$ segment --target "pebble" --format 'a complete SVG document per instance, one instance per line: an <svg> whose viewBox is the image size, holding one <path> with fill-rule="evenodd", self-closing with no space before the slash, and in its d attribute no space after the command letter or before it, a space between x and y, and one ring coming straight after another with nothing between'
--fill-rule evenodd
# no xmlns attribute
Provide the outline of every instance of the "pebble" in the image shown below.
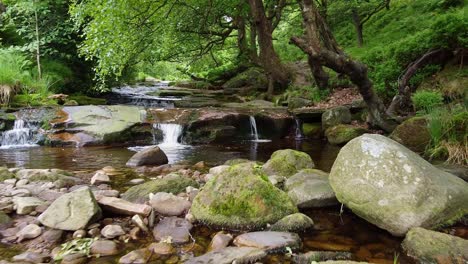
<svg viewBox="0 0 468 264"><path fill-rule="evenodd" d="M150 259L152 254L150 250L143 248L144 249L140 249L132 251L119 259L119 263L122 264L143 264L148 263L149 259Z"/></svg>
<svg viewBox="0 0 468 264"><path fill-rule="evenodd" d="M87 233L85 230L78 230L73 233L73 237L74 239L78 238L82 238L86 237Z"/></svg>
<svg viewBox="0 0 468 264"><path fill-rule="evenodd" d="M98 254L102 256L108 256L115 255L119 254L118 244L113 241L107 240L97 240L93 242L91 246L90 251L92 254Z"/></svg>
<svg viewBox="0 0 468 264"><path fill-rule="evenodd" d="M148 249L155 253L155 254L162 255L162 256L174 254L176 251L172 244L164 242L161 242L157 243L153 243L149 245Z"/></svg>
<svg viewBox="0 0 468 264"><path fill-rule="evenodd" d="M101 231L101 235L105 237L106 238L112 239L114 238L125 234L125 232L121 226L119 225L106 225Z"/></svg>

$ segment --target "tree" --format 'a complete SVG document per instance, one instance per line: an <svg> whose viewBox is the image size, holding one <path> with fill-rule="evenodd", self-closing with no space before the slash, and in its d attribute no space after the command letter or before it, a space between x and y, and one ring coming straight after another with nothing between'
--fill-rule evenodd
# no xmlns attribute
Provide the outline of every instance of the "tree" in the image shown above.
<svg viewBox="0 0 468 264"><path fill-rule="evenodd" d="M367 74L367 68L364 64L354 60L347 56L336 46L332 49L323 44L328 42L320 39L331 39L330 32L324 31L327 27L316 6L312 0L297 0L300 7L302 16L304 21L304 29L305 35L302 37L292 37L291 41L308 55L310 59L321 65L329 68L338 73L346 75L357 87L368 107L369 111L374 123L381 128L389 132L393 130L396 124L386 113L383 103L373 89L373 85Z"/></svg>

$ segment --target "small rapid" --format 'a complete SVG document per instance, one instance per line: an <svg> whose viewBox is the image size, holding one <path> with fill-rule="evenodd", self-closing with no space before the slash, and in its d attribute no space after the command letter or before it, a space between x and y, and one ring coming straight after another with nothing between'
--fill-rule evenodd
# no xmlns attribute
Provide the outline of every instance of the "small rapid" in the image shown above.
<svg viewBox="0 0 468 264"><path fill-rule="evenodd" d="M37 146L37 139L36 135L39 128L38 126L34 124L21 119L17 119L14 123L13 129L1 133L0 138L0 149L22 148L27 147L33 147Z"/></svg>

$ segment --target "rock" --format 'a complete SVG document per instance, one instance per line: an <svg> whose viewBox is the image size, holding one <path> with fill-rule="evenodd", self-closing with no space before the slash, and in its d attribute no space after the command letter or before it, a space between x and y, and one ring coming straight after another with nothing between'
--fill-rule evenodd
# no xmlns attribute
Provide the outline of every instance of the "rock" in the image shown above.
<svg viewBox="0 0 468 264"><path fill-rule="evenodd" d="M71 253L73 254L68 254L64 256L63 257L61 263L62 264L84 264L88 263L88 259L86 254L82 253Z"/></svg>
<svg viewBox="0 0 468 264"><path fill-rule="evenodd" d="M16 209L16 213L20 215L24 215L29 214L35 210L35 208L45 203L44 201L35 197L14 197L13 200Z"/></svg>
<svg viewBox="0 0 468 264"><path fill-rule="evenodd" d="M140 229L147 233L149 233L149 230L143 219L140 215L134 215L131 220L132 220L132 224L133 223Z"/></svg>
<svg viewBox="0 0 468 264"><path fill-rule="evenodd" d="M269 175L276 175L280 176L289 177L293 175L299 171L303 169L311 169L315 166L310 156L306 153L290 149L286 149L280 150L274 152L271 157L263 166L263 170Z"/></svg>
<svg viewBox="0 0 468 264"><path fill-rule="evenodd" d="M301 213L297 213L295 214L289 215L283 218L271 226L270 229L272 231L295 232L306 230L313 227L314 223L312 219L309 217Z"/></svg>
<svg viewBox="0 0 468 264"><path fill-rule="evenodd" d="M89 224L100 218L101 214L101 210L96 201L93 195L88 187L85 187L63 195L53 202L44 213L42 213L37 219L44 225L56 229L74 231L85 228Z"/></svg>
<svg viewBox="0 0 468 264"><path fill-rule="evenodd" d="M15 174L9 171L8 168L4 167L0 167L0 181L4 181L9 179L13 179L15 178Z"/></svg>
<svg viewBox="0 0 468 264"><path fill-rule="evenodd" d="M91 179L91 183L92 185L96 185L110 183L111 181L109 177L104 171L100 170L96 172Z"/></svg>
<svg viewBox="0 0 468 264"><path fill-rule="evenodd" d="M20 197L27 197L31 196L31 192L29 190L25 189L15 189L11 191L11 196Z"/></svg>
<svg viewBox="0 0 468 264"><path fill-rule="evenodd" d="M59 244L62 240L62 239L64 232L65 231L54 229L50 229L43 233L42 237L43 241L49 244L56 245L54 244Z"/></svg>
<svg viewBox="0 0 468 264"><path fill-rule="evenodd" d="M18 242L20 242L24 240L31 239L35 238L41 235L42 231L42 230L38 225L34 224L29 224L20 230L16 235L18 238Z"/></svg>
<svg viewBox="0 0 468 264"><path fill-rule="evenodd" d="M182 218L172 217L166 217L161 220L153 229L153 235L156 241L166 241L168 240L173 243L186 243L190 241L190 231L192 227L192 224L186 220Z"/></svg>
<svg viewBox="0 0 468 264"><path fill-rule="evenodd" d="M72 237L75 239L83 238L86 237L87 233L86 230L78 230L74 232Z"/></svg>
<svg viewBox="0 0 468 264"><path fill-rule="evenodd" d="M436 165L436 167L444 171L452 174L468 182L468 168L467 166L451 164L438 164L440 165Z"/></svg>
<svg viewBox="0 0 468 264"><path fill-rule="evenodd" d="M338 107L325 111L322 115L322 127L324 131L333 126L341 124L347 124L351 123L351 118L352 118L350 110L346 107L342 106L338 106Z"/></svg>
<svg viewBox="0 0 468 264"><path fill-rule="evenodd" d="M314 262L320 261L337 260L349 260L353 258L353 257L352 253L348 252L344 252L322 251L311 251L306 253L302 254L295 255L293 258L293 263L298 264L310 264Z"/></svg>
<svg viewBox="0 0 468 264"><path fill-rule="evenodd" d="M120 264L144 264L148 262L152 255L151 251L145 248L142 249L134 250L120 258L119 261Z"/></svg>
<svg viewBox="0 0 468 264"><path fill-rule="evenodd" d="M96 240L91 244L90 251L92 254L96 254L102 256L110 256L119 254L118 244L113 241L109 240Z"/></svg>
<svg viewBox="0 0 468 264"><path fill-rule="evenodd" d="M120 196L125 200L137 203L143 203L149 200L149 194L151 193L164 192L176 194L185 191L185 188L189 186L198 187L197 182L190 178L181 176L175 173L167 175L162 179L158 179L146 182L142 184L134 186L130 188L124 193Z"/></svg>
<svg viewBox="0 0 468 264"><path fill-rule="evenodd" d="M229 234L224 233L226 232L220 231L213 237L208 248L208 251L217 251L227 247L233 239L233 235Z"/></svg>
<svg viewBox="0 0 468 264"><path fill-rule="evenodd" d="M16 174L17 178L20 179L26 179L30 182L34 182L38 181L45 182L54 182L58 180L65 179L72 179L78 181L78 179L73 177L72 178L72 174L66 171L58 169L20 169Z"/></svg>
<svg viewBox="0 0 468 264"><path fill-rule="evenodd" d="M403 248L408 255L416 259L418 263L468 263L468 240L442 233L423 229L424 228L412 228L407 234L402 244Z"/></svg>
<svg viewBox="0 0 468 264"><path fill-rule="evenodd" d="M269 223L273 223L287 215L297 212L297 208L286 194L272 185L262 170L252 163L246 163L233 166L225 172L220 174L208 182L195 198L191 208L191 212L196 220L206 224L214 225L229 228L259 228L264 226Z"/></svg>
<svg viewBox="0 0 468 264"><path fill-rule="evenodd" d="M341 124L329 128L325 131L325 135L327 138L328 142L334 145L341 145L346 143L357 137L362 135L369 131L365 129L360 127L358 127L351 125L345 125Z"/></svg>
<svg viewBox="0 0 468 264"><path fill-rule="evenodd" d="M321 139L322 135L322 127L321 123L304 123L302 127L304 136L311 139Z"/></svg>
<svg viewBox="0 0 468 264"><path fill-rule="evenodd" d="M366 134L353 140L342 148L333 166L329 177L331 185L339 201L348 207L359 216L397 236L404 236L408 230L414 227L435 228L453 223L468 213L468 184L459 178L436 168L413 152L396 142L383 136Z"/></svg>
<svg viewBox="0 0 468 264"><path fill-rule="evenodd" d="M279 250L283 250L287 247L294 248L300 248L302 243L300 238L297 234L293 233L284 232L264 231L256 232L247 233L237 236L234 240L234 244L239 247L253 247L272 252Z"/></svg>
<svg viewBox="0 0 468 264"><path fill-rule="evenodd" d="M106 225L101 231L101 235L106 238L111 239L112 239L125 234L125 232L121 226L119 225Z"/></svg>
<svg viewBox="0 0 468 264"><path fill-rule="evenodd" d="M182 198L169 193L160 192L150 196L149 202L152 208L158 213L162 215L169 216L178 216L189 210L191 206L190 202Z"/></svg>
<svg viewBox="0 0 468 264"><path fill-rule="evenodd" d="M10 225L11 221L12 221L11 219L5 212L1 211L0 212L0 230L3 227L8 227L6 226Z"/></svg>
<svg viewBox="0 0 468 264"><path fill-rule="evenodd" d="M40 263L44 263L48 262L49 258L47 255L39 254L41 253L32 252L26 251L28 252L25 252L15 256L12 258L13 262Z"/></svg>
<svg viewBox="0 0 468 264"><path fill-rule="evenodd" d="M151 206L144 204L137 204L129 202L125 200L113 197L98 197L98 204L101 205L102 209L116 214L127 215L131 216L137 214L137 215L148 216L151 212L152 209Z"/></svg>
<svg viewBox="0 0 468 264"><path fill-rule="evenodd" d="M158 255L160 255L164 256L173 254L177 251L176 250L172 245L172 244L164 242L159 242L157 243L152 243L148 248L149 250Z"/></svg>
<svg viewBox="0 0 468 264"><path fill-rule="evenodd" d="M128 182L129 185L137 185L141 184L145 182L145 179L137 178L138 179L133 179Z"/></svg>
<svg viewBox="0 0 468 264"><path fill-rule="evenodd" d="M237 88L247 87L251 87L255 90L265 90L268 86L268 80L264 71L260 68L253 67L249 67L248 69L232 78L226 82L223 86L228 89Z"/></svg>
<svg viewBox="0 0 468 264"><path fill-rule="evenodd" d="M414 117L405 121L396 127L390 136L394 140L405 146L409 149L418 153L422 153L425 151L431 140L430 131L429 133L427 118L423 117Z"/></svg>
<svg viewBox="0 0 468 264"><path fill-rule="evenodd" d="M310 100L298 97L289 97L288 100L288 109L293 109L305 107L312 105L313 105L313 102Z"/></svg>
<svg viewBox="0 0 468 264"><path fill-rule="evenodd" d="M265 257L266 256L266 252L260 249L252 247L228 247L223 249L215 251L210 252L198 257L193 258L188 260L185 264L207 264L211 263L222 264L230 264L234 263L239 264L245 264L252 263Z"/></svg>
<svg viewBox="0 0 468 264"><path fill-rule="evenodd" d="M168 163L168 159L165 153L157 146L153 146L153 147L146 148L143 150L133 155L130 159L126 164L126 165L130 167L145 166L150 165L154 166L166 164Z"/></svg>
<svg viewBox="0 0 468 264"><path fill-rule="evenodd" d="M288 194L288 195L298 207L303 209L308 208L316 208L330 206L338 204L333 190L330 185L328 178L328 173L314 169L306 169L299 172L286 180L284 187Z"/></svg>

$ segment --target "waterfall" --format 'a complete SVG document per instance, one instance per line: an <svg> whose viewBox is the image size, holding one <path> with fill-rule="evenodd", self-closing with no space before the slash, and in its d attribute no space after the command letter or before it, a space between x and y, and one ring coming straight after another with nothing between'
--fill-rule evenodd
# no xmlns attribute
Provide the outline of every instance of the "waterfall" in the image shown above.
<svg viewBox="0 0 468 264"><path fill-rule="evenodd" d="M296 124L295 139L297 140L301 140L305 138L304 133L303 135L302 122L300 119L296 118L295 120Z"/></svg>
<svg viewBox="0 0 468 264"><path fill-rule="evenodd" d="M264 139L260 139L258 132L256 121L254 116L250 116L249 119L250 119L251 135L253 139L252 141L255 142L260 142L258 143L265 142L269 142L272 140Z"/></svg>
<svg viewBox="0 0 468 264"><path fill-rule="evenodd" d="M0 139L1 144L0 148L5 149L9 148L22 147L26 147L37 146L36 144L35 131L37 130L37 126L31 125L33 124L28 123L21 119L17 119L19 120L15 120L13 129L2 133Z"/></svg>
<svg viewBox="0 0 468 264"><path fill-rule="evenodd" d="M154 128L157 129L161 130L163 134L163 140L160 145L166 146L170 146L179 145L179 139L181 136L183 131L183 127L181 125L177 124L154 124Z"/></svg>

